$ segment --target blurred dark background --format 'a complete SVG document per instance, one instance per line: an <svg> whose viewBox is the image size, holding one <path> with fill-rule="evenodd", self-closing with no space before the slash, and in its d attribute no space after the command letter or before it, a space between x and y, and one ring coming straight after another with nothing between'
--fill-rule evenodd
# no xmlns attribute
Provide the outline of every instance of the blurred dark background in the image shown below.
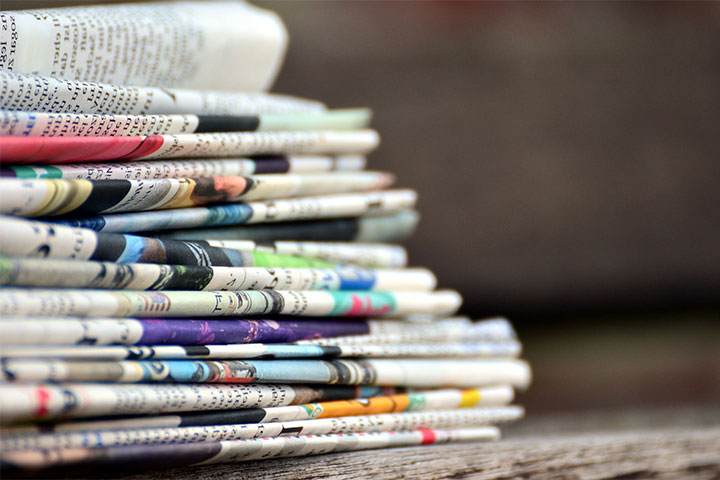
<svg viewBox="0 0 720 480"><path fill-rule="evenodd" d="M285 19L292 42L275 90L324 99L331 107L370 105L376 113L374 123L384 139L381 148L371 156L371 168L397 171L401 185L418 188L423 221L418 234L408 244L415 262L431 265L445 285L463 290L469 313L563 312L718 305L720 288L720 3L660 3L298 2L257 2L276 11Z"/></svg>
<svg viewBox="0 0 720 480"><path fill-rule="evenodd" d="M370 157L370 168L398 172L400 185L418 188L423 219L417 234L407 243L413 263L431 266L444 286L459 289L465 298L464 313L475 316L502 314L514 320L535 373L535 383L521 399L531 412L576 409L718 403L720 394L720 3L311 2L263 1L255 3L277 11L285 21L291 37L289 53L274 90L322 99L334 107L369 105L375 110L374 125L384 138L380 149Z"/></svg>
<svg viewBox="0 0 720 480"><path fill-rule="evenodd" d="M517 327L535 374L535 383L521 399L530 412L720 403L720 41L720 2L546 2L373 2L257 1L282 16L290 33L290 49L274 90L324 100L332 107L371 106L384 143L370 158L370 168L397 172L400 185L418 189L423 219L417 234L407 244L414 264L432 267L443 286L460 289L465 299L464 313L478 317L497 314L508 315ZM68 5L75 2L1 0L3 9Z"/></svg>

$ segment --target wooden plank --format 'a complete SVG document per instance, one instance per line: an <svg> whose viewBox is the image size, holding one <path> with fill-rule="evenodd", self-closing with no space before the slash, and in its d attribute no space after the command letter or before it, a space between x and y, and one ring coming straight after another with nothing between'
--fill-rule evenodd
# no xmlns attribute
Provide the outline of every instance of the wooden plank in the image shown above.
<svg viewBox="0 0 720 480"><path fill-rule="evenodd" d="M93 475L68 474L54 478L122 478L126 480L150 479L197 480L275 479L280 480L372 478L378 480L401 478L426 479L461 478L484 480L513 478L666 479L720 479L720 408L699 409L634 410L606 413L601 412L531 417L527 420L505 428L507 438L499 442L446 445L329 454L302 458L290 458L122 475L117 472L98 472Z"/></svg>
<svg viewBox="0 0 720 480"><path fill-rule="evenodd" d="M127 480L154 479L191 479L196 480L253 478L280 480L370 478L378 480L401 478L423 479L464 478L481 480L515 478L559 478L628 479L640 478L669 479L716 479L720 474L720 427L694 430L663 430L617 433L584 434L542 439L530 438L504 441L488 444L447 445L322 455L314 457L270 460L233 465L220 465L191 469L178 469L153 475L145 474L123 477Z"/></svg>

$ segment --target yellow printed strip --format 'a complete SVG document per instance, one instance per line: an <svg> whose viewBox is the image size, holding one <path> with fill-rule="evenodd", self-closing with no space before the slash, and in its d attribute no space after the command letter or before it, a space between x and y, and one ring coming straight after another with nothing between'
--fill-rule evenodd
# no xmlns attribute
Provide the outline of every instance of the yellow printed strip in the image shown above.
<svg viewBox="0 0 720 480"><path fill-rule="evenodd" d="M461 391L461 400L460 407L467 407L476 406L481 400L482 395L478 389L465 389Z"/></svg>
<svg viewBox="0 0 720 480"><path fill-rule="evenodd" d="M72 211L80 207L88 198L92 191L92 183L88 180L76 180L72 182L64 181L59 182L52 180L42 180L47 186L49 191L53 192L52 196L48 198L48 203L34 214L38 216L51 215L61 215Z"/></svg>

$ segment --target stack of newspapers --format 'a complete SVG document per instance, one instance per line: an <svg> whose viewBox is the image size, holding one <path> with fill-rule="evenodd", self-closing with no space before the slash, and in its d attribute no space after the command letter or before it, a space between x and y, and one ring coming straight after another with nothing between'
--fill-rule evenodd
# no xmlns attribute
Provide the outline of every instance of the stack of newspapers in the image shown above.
<svg viewBox="0 0 720 480"><path fill-rule="evenodd" d="M274 13L240 2L185 2L81 7L0 13L0 316L0 429L0 454L4 473L16 470L167 467L449 442L473 442L499 439L497 424L521 418L524 410L512 404L515 389L529 385L530 369L519 357L521 346L505 318L474 321L456 315L462 300L456 291L436 290L436 277L426 268L408 268L406 251L397 243L412 233L418 220L415 191L393 188L393 173L365 170L366 157L379 143L368 108L332 109L317 101L266 92L281 66L287 43L286 29Z"/></svg>

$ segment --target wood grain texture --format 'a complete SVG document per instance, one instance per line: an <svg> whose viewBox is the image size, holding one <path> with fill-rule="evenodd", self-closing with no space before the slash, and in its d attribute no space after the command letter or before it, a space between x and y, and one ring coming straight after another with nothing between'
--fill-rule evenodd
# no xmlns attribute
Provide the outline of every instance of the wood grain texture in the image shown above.
<svg viewBox="0 0 720 480"><path fill-rule="evenodd" d="M249 478L256 479L298 480L322 478L335 479L365 478L384 479L410 478L415 479L487 479L528 478L639 479L643 478L664 479L717 479L720 475L720 427L692 430L663 430L616 433L584 434L541 439L533 438L509 440L488 444L447 445L322 455L313 457L281 459L232 465L218 465L192 469L179 469L161 472L124 476L125 480L156 479L198 480L223 479L232 480ZM113 478L112 475L100 475L95 478Z"/></svg>
<svg viewBox="0 0 720 480"><path fill-rule="evenodd" d="M706 408L680 408L656 410L627 410L615 412L592 412L547 416L535 416L504 429L507 437L499 442L431 446L331 454L300 458L291 458L120 475L116 472L98 472L92 475L69 474L55 478L122 478L126 480L207 480L272 479L282 480L371 478L378 480L403 478L416 479L462 479L494 480L514 478L548 479L552 478L610 480L651 479L720 479L720 407Z"/></svg>

